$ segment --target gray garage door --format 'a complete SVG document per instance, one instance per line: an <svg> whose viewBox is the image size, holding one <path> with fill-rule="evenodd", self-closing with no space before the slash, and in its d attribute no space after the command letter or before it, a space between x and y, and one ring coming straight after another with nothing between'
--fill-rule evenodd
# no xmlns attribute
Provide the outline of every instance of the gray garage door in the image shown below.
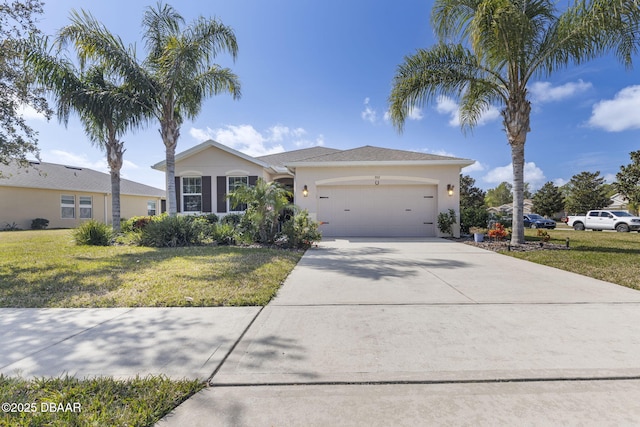
<svg viewBox="0 0 640 427"><path fill-rule="evenodd" d="M424 185L399 185L395 186L318 186L318 220L324 223L319 227L325 237L430 237L435 236L436 187Z"/></svg>

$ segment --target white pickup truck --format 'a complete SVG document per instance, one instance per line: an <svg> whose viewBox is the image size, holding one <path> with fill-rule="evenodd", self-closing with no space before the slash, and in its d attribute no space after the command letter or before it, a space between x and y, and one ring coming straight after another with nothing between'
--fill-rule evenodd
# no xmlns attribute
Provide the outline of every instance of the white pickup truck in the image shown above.
<svg viewBox="0 0 640 427"><path fill-rule="evenodd" d="M590 229L598 231L605 230L615 230L619 232L640 231L640 217L631 215L628 212L615 210L593 210L588 212L586 216L567 216L567 225L577 230L581 230Z"/></svg>

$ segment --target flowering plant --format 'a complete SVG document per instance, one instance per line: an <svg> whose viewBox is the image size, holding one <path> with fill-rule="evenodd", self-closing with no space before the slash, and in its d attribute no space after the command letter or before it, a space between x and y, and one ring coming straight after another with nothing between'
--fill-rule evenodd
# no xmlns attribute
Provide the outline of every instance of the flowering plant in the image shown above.
<svg viewBox="0 0 640 427"><path fill-rule="evenodd" d="M495 223L488 232L488 236L493 239L496 240L501 240L505 238L509 233L507 229L505 229L504 225L500 223Z"/></svg>

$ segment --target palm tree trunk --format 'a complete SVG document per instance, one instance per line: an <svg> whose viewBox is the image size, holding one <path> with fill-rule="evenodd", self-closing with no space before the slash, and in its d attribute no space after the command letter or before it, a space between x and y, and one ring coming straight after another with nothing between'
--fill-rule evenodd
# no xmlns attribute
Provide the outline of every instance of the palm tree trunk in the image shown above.
<svg viewBox="0 0 640 427"><path fill-rule="evenodd" d="M531 104L526 98L526 89L521 91L513 91L502 114L509 143L511 147L513 174L513 198L512 231L511 244L521 244L525 243L524 230L524 168L525 160L524 151L527 133L530 131L530 118Z"/></svg>
<svg viewBox="0 0 640 427"><path fill-rule="evenodd" d="M175 181L175 152L180 132L179 131L179 127L174 120L161 121L161 134L166 150L166 188L168 207L168 214L171 216L177 216L177 203Z"/></svg>
<svg viewBox="0 0 640 427"><path fill-rule="evenodd" d="M123 163L123 152L124 154L123 144L125 143L118 141L113 135L106 144L107 160L110 169L112 200L112 229L117 232L120 231L121 206L120 201L120 173Z"/></svg>

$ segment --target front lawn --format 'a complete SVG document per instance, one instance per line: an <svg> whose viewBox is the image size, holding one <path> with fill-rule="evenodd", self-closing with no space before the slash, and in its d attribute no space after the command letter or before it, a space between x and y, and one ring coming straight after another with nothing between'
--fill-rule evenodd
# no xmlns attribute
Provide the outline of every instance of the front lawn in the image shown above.
<svg viewBox="0 0 640 427"><path fill-rule="evenodd" d="M39 231L1 232L0 240L0 307L135 307L264 305L269 302L302 255L300 251L260 248L213 246L199 246L179 248L154 248L131 246L77 246L72 242L70 230L47 230Z"/></svg>
<svg viewBox="0 0 640 427"><path fill-rule="evenodd" d="M640 290L640 233L626 233L559 230L548 230L552 243L564 244L568 236L570 240L570 250L553 250L522 252L501 252L514 257L561 269ZM537 230L526 230L526 240L538 240Z"/></svg>
<svg viewBox="0 0 640 427"><path fill-rule="evenodd" d="M205 386L202 382L194 380L173 381L163 377L134 378L127 380L117 380L106 377L93 379L79 380L72 377L56 378L44 378L28 380L0 375L0 400L4 406L0 418L0 425L19 426L152 426L182 402Z"/></svg>

